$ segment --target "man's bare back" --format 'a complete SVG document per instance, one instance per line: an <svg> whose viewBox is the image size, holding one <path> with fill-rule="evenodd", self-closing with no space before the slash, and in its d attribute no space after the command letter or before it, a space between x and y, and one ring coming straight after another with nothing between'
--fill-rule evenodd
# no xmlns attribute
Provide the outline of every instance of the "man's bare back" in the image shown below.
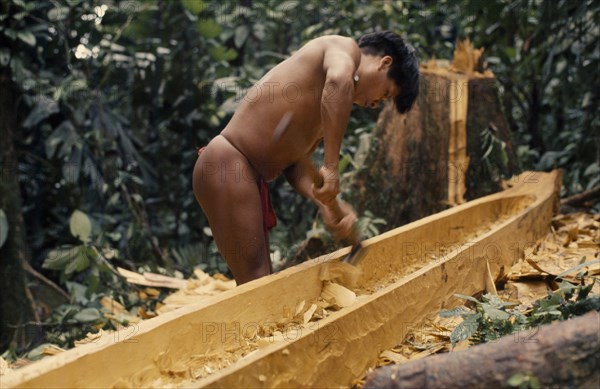
<svg viewBox="0 0 600 389"><path fill-rule="evenodd" d="M271 181L285 169L310 153L323 137L321 114L322 104L327 102L337 104L341 92L334 84L325 89L326 73L322 65L326 51L336 51L341 61L346 61L354 67L350 73L350 80L360 62L360 50L355 41L349 38L337 36L326 36L311 41L290 57L270 70L254 87L250 88L237 109L233 117L221 134L242 152L265 180ZM287 113L291 119L281 133L275 134L275 129ZM352 100L346 96L348 110L351 110ZM339 118L345 128L348 118Z"/></svg>
<svg viewBox="0 0 600 389"><path fill-rule="evenodd" d="M325 224L337 239L342 239L351 233L356 217L351 207L337 198L339 191L338 165L340 148L353 104L374 108L383 100L397 96L396 107L401 102L405 110L409 110L418 90L418 66L414 54L399 36L391 32L366 34L358 44L352 39L339 36L327 36L312 40L293 55L272 69L248 91L225 129L204 148L200 150L193 174L193 187L195 196L208 219L215 241L239 285L268 274L272 271L269 255L268 231L276 220L270 206L266 181L270 181L282 173L297 192L313 201L319 208ZM324 154L323 166L317 170L311 159L311 154L322 139Z"/></svg>

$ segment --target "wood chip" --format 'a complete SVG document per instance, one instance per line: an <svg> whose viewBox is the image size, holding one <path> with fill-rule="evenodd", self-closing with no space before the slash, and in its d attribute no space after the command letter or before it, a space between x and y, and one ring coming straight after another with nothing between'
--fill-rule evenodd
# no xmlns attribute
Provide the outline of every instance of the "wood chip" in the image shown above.
<svg viewBox="0 0 600 389"><path fill-rule="evenodd" d="M294 316L298 316L303 310L305 305L305 300L302 300L296 307L295 311Z"/></svg>
<svg viewBox="0 0 600 389"><path fill-rule="evenodd" d="M0 376L8 375L11 371L10 366L9 368L8 362L1 357L0 358Z"/></svg>
<svg viewBox="0 0 600 389"><path fill-rule="evenodd" d="M352 291L338 284L333 283L329 283L324 286L321 296L326 300L333 303L341 308L347 307L353 304L356 300L356 294Z"/></svg>
<svg viewBox="0 0 600 389"><path fill-rule="evenodd" d="M408 359L403 355L401 353L395 352L391 350L384 350L379 356L379 361L382 365L395 363L396 364L403 363L409 360Z"/></svg>
<svg viewBox="0 0 600 389"><path fill-rule="evenodd" d="M77 339L74 343L75 347L85 344L98 342L102 336L104 334L108 333L108 331L100 330L99 332L95 333L88 332L85 338L78 340Z"/></svg>
<svg viewBox="0 0 600 389"><path fill-rule="evenodd" d="M160 287L164 288L179 289L187 287L187 281L178 278L166 276L159 274L147 272L140 274L117 266L117 271L130 283L138 285Z"/></svg>
<svg viewBox="0 0 600 389"><path fill-rule="evenodd" d="M447 347L447 343L441 343L443 344L438 344L424 350L416 354L412 355L408 358L410 361L420 359L435 353L442 350Z"/></svg>
<svg viewBox="0 0 600 389"><path fill-rule="evenodd" d="M231 280L222 274L220 273L216 273L211 277L216 280L220 280L226 282L231 281L233 280Z"/></svg>
<svg viewBox="0 0 600 389"><path fill-rule="evenodd" d="M310 321L317 308L317 306L316 304L312 304L310 308L304 313L303 318L303 323L306 324Z"/></svg>
<svg viewBox="0 0 600 389"><path fill-rule="evenodd" d="M67 351L66 350L55 345L49 345L42 350L42 354L46 356L50 356L59 354L65 351Z"/></svg>
<svg viewBox="0 0 600 389"><path fill-rule="evenodd" d="M103 307L110 312L114 314L128 313L124 306L109 296L105 296L101 299L100 303L102 307Z"/></svg>

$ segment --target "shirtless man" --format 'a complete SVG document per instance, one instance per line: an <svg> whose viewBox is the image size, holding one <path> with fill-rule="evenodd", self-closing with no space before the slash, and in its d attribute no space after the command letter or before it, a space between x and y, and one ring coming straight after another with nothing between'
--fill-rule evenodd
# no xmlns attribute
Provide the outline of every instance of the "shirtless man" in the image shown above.
<svg viewBox="0 0 600 389"><path fill-rule="evenodd" d="M273 68L247 92L229 123L206 147L200 150L193 174L193 191L208 220L217 246L239 285L271 273L268 238L268 230L276 221L270 207L266 183L282 173L294 189L317 204L327 227L337 239L343 239L351 233L356 216L352 208L337 198L339 191L338 161L341 145L353 103L374 109L382 99L394 99L397 110L403 114L411 109L418 93L419 70L413 48L393 32L378 32L365 35L357 42L350 38L338 36L325 36L312 40L291 56ZM319 170L312 164L311 155L322 140L324 149L324 164ZM342 217L331 210L336 201L343 213ZM321 181L323 186L313 184ZM321 180L315 180L318 174Z"/></svg>

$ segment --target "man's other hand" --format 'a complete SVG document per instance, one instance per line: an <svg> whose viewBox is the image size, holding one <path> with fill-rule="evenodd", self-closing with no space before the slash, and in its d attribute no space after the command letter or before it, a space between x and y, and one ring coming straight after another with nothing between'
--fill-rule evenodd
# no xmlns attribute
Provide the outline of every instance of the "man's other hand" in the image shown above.
<svg viewBox="0 0 600 389"><path fill-rule="evenodd" d="M338 202L340 210L341 210L343 215L336 215L326 204L319 207L326 227L336 240L344 240L350 237L353 233L354 226L357 220L356 214L352 207L347 203L343 201L333 200ZM339 216L343 216L340 220Z"/></svg>

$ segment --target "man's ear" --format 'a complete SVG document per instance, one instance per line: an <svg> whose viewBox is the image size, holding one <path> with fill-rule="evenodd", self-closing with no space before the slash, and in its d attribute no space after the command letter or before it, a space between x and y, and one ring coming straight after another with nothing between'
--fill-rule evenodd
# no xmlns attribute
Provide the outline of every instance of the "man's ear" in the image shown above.
<svg viewBox="0 0 600 389"><path fill-rule="evenodd" d="M379 63L378 70L387 70L391 66L393 62L393 58L391 56L387 55L382 57Z"/></svg>

